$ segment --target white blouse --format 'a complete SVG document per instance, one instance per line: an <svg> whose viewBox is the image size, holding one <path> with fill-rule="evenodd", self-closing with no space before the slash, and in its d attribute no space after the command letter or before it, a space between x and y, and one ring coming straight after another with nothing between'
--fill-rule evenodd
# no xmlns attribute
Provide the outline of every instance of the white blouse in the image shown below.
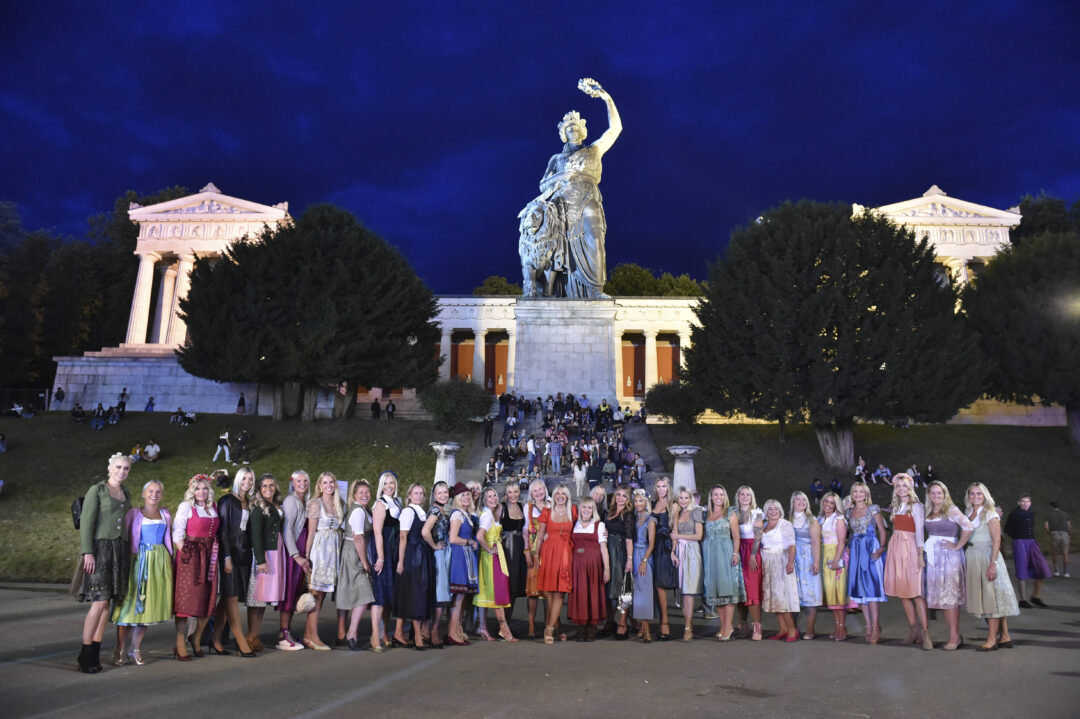
<svg viewBox="0 0 1080 719"><path fill-rule="evenodd" d="M411 503L407 508L413 510L409 512L400 511L399 516L400 525L399 529L403 532L409 531L413 525L414 519L418 519L421 523L425 522L427 517L425 510L420 506Z"/></svg>
<svg viewBox="0 0 1080 719"><path fill-rule="evenodd" d="M196 506L191 502L181 502L173 519L173 529L172 534L174 542L183 542L186 538L186 527L189 520L192 516L193 506L199 517L207 519L217 517L216 509L211 505L208 509L201 506Z"/></svg>
<svg viewBox="0 0 1080 719"><path fill-rule="evenodd" d="M739 533L741 539L754 539L754 531L753 526L755 522L763 521L764 514L760 508L750 510L750 514L748 522L744 524L739 524Z"/></svg>
<svg viewBox="0 0 1080 719"><path fill-rule="evenodd" d="M603 522L593 520L587 525L583 524L581 520L578 520L573 527L572 533L581 534L590 534L595 533L599 542L606 543L608 536L606 528Z"/></svg>
<svg viewBox="0 0 1080 719"><path fill-rule="evenodd" d="M762 536L761 548L763 552L780 552L794 545L795 543L795 535L793 526L788 520L780 519L775 527L771 530L764 532Z"/></svg>

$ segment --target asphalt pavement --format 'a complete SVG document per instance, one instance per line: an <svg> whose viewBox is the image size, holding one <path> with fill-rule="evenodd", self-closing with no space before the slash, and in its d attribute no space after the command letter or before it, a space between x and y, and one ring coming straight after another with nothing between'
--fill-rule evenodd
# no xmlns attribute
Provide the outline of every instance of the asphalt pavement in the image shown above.
<svg viewBox="0 0 1080 719"><path fill-rule="evenodd" d="M1049 580L1042 595L1049 608L1025 610L1009 622L1016 648L983 653L973 650L987 636L982 622L962 613L961 630L968 644L957 652L927 651L898 643L907 631L899 601L891 601L882 609L883 642L875 647L863 642L860 615L849 615L850 640L839 644L828 639L832 615L819 616L817 640L791 643L740 640L724 645L714 639L718 621L696 619L694 641L559 643L474 641L470 647L427 650L284 652L269 648L254 659L209 655L186 664L171 660L172 624L152 626L143 647L147 666L110 667L95 676L74 671L85 607L48 585L0 585L0 624L5 638L0 653L0 717L226 717L335 717L368 715L422 717L667 717L737 715L741 717L930 717L966 715L1051 718L1080 716L1080 579ZM334 638L336 622L331 604L321 614L322 639ZM512 625L516 635L524 635L525 600L518 600ZM262 640L271 648L278 615L268 610ZM943 616L931 623L938 645L948 639ZM111 624L102 647L102 660L109 658L115 641ZM672 635L681 635L681 613L672 606ZM777 625L766 615L766 637ZM301 618L296 618L293 631L302 632ZM360 634L367 636L366 616Z"/></svg>

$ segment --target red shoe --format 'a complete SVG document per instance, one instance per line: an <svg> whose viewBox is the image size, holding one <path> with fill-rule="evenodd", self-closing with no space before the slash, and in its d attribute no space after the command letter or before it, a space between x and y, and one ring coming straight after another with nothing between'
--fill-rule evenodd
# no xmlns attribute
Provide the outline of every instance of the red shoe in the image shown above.
<svg viewBox="0 0 1080 719"><path fill-rule="evenodd" d="M794 642L798 640L800 635L796 634L791 636L786 637L785 641L788 642Z"/></svg>

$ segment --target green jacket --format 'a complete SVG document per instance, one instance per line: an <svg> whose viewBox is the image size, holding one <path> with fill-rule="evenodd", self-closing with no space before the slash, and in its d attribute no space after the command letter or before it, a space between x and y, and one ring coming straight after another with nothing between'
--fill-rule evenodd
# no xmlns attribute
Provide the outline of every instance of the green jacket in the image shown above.
<svg viewBox="0 0 1080 719"><path fill-rule="evenodd" d="M96 539L116 539L124 535L124 518L130 507L130 498L126 488L121 487L125 498L122 502L113 499L109 493L106 480L92 486L85 495L80 521L81 554L93 554Z"/></svg>
<svg viewBox="0 0 1080 719"><path fill-rule="evenodd" d="M248 527L250 534L252 549L256 565L266 563L265 552L277 549L279 536L282 529L282 518L273 507L270 512L268 517L259 506L252 504L250 511Z"/></svg>

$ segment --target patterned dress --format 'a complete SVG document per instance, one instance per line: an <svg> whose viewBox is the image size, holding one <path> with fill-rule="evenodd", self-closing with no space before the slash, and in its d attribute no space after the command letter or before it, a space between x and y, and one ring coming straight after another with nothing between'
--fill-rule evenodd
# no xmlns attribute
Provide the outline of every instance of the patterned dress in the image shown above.
<svg viewBox="0 0 1080 719"><path fill-rule="evenodd" d="M193 507L190 502L180 504L173 530L174 545L184 542L176 560L174 591L174 612L176 617L205 617L211 614L215 605L218 574L216 565L218 517L214 508Z"/></svg>
<svg viewBox="0 0 1080 719"><path fill-rule="evenodd" d="M449 583L449 587L452 594L475 594L478 590L478 577L477 554L471 545L451 544L451 561ZM455 520L460 522L458 533L459 539L471 542L474 538L472 526L470 519L462 510L455 508L450 516L452 524Z"/></svg>
<svg viewBox="0 0 1080 719"><path fill-rule="evenodd" d="M795 544L794 530L790 522L781 518L771 530L763 531L761 547L763 583L761 607L763 611L775 613L799 612L799 598L798 585L795 572L787 573L788 549Z"/></svg>
<svg viewBox="0 0 1080 719"><path fill-rule="evenodd" d="M745 605L756 605L761 604L763 579L762 568L762 558L759 550L756 556L757 569L752 569L750 560L753 550L754 540L754 523L763 520L763 513L760 508L749 511L749 517L747 522L739 524L740 542L740 558L746 594ZM734 516L739 516L737 508Z"/></svg>
<svg viewBox="0 0 1080 719"><path fill-rule="evenodd" d="M132 554L127 594L122 603L115 603L111 620L120 626L149 625L170 621L173 617L173 574L171 550L171 538L169 534L169 515L166 509L160 509L162 518L154 520L141 517L141 509L131 509L125 521L129 534L135 520L132 513L138 513L141 519L138 542L131 545L137 550Z"/></svg>
<svg viewBox="0 0 1080 719"><path fill-rule="evenodd" d="M827 607L834 610L845 609L849 606L848 593L848 565L849 557L845 547L839 544L837 529L838 523L846 524L842 516L835 512L827 517L820 517L822 540L822 564L821 574L824 602ZM839 559L839 568L833 569L829 567L829 562L833 562Z"/></svg>
<svg viewBox="0 0 1080 719"><path fill-rule="evenodd" d="M848 594L851 600L859 604L887 601L884 590L883 577L883 563L881 558L873 559L872 554L880 548L874 517L881 512L877 505L870 505L865 515L859 518L853 518L852 509L848 509L845 515L850 528L850 558L848 578Z"/></svg>
<svg viewBox="0 0 1080 719"><path fill-rule="evenodd" d="M794 529L796 550L795 557L795 573L798 589L799 603L801 607L818 607L822 605L823 588L821 570L815 573L811 570L814 565L811 528L809 522L802 513L794 513L792 523Z"/></svg>
<svg viewBox="0 0 1080 719"><path fill-rule="evenodd" d="M964 549L950 549L945 546L956 542L964 529L970 531L974 528L971 523L956 506L951 506L947 515L923 521L927 539L924 544L926 555L926 592L927 606L934 609L954 609L966 605L966 563Z"/></svg>
<svg viewBox="0 0 1080 719"><path fill-rule="evenodd" d="M703 595L703 572L701 546L699 541L679 539L676 543L675 549L678 560L679 589L683 595ZM699 506L688 512L680 510L677 533L681 535L694 535L697 525L702 524L702 510Z"/></svg>
<svg viewBox="0 0 1080 719"><path fill-rule="evenodd" d="M703 553L704 575L704 593L705 601L711 608L746 602L746 592L741 565L738 561L732 566L732 559L736 552L731 535L730 522L737 521L737 513L730 509L727 517L705 522L704 527Z"/></svg>
<svg viewBox="0 0 1080 719"><path fill-rule="evenodd" d="M316 531L308 558L311 563L312 570L309 579L309 589L323 592L334 592L341 559L342 536L342 518L328 513L321 500L314 500L308 504L308 519L317 518Z"/></svg>
<svg viewBox="0 0 1080 719"><path fill-rule="evenodd" d="M428 511L428 517L435 517L435 522L431 530L432 539L437 546L441 544L444 548L433 550L436 573L435 589L436 595L436 604L445 605L451 602L450 583L450 576L451 550L449 541L450 527L450 518L445 506L441 507L436 504L432 504Z"/></svg>
<svg viewBox="0 0 1080 719"><path fill-rule="evenodd" d="M1019 607L1004 559L999 551L995 564L997 577L991 583L986 576L990 563L992 548L992 541L987 521L978 515L970 521L975 528L966 549L967 574L966 579L967 603L967 611L974 616L986 619L991 618L1000 618L1019 615Z"/></svg>

